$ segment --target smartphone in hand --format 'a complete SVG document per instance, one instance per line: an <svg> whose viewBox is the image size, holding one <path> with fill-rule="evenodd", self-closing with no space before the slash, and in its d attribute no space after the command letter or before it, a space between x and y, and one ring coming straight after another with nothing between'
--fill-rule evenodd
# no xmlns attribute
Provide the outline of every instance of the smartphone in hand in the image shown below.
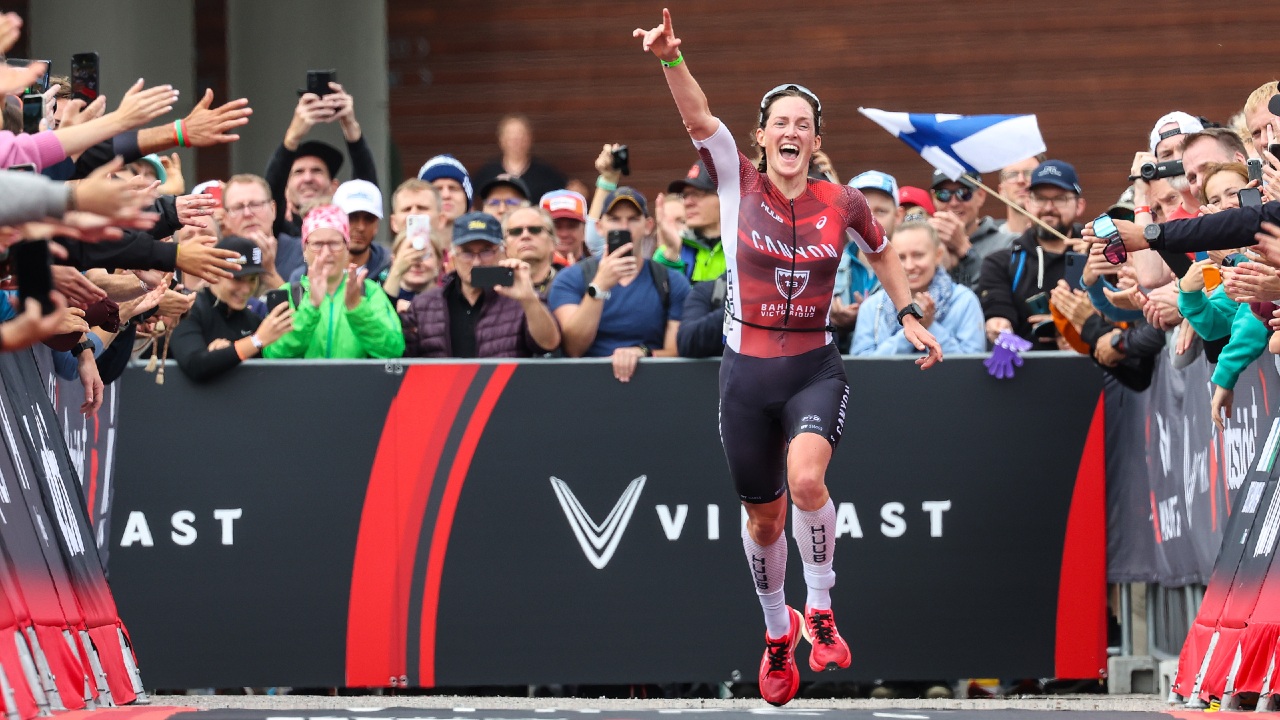
<svg viewBox="0 0 1280 720"><path fill-rule="evenodd" d="M100 95L100 63L98 54L93 52L73 54L71 64L71 78L73 98L82 99L86 104L90 103Z"/></svg>
<svg viewBox="0 0 1280 720"><path fill-rule="evenodd" d="M335 92L329 87L329 83L336 82L336 70L332 69L326 70L308 70L306 78L305 92L315 94L322 97Z"/></svg>
<svg viewBox="0 0 1280 720"><path fill-rule="evenodd" d="M51 270L51 259L47 240L20 242L10 248L9 253L17 283L21 309L27 298L33 298L39 301L44 315L50 315L56 309L50 295L54 288Z"/></svg>
<svg viewBox="0 0 1280 720"><path fill-rule="evenodd" d="M1087 255L1069 250L1065 255L1066 268L1064 278L1070 290L1082 289L1082 282L1083 272L1088 259Z"/></svg>
<svg viewBox="0 0 1280 720"><path fill-rule="evenodd" d="M511 287L514 283L514 272L513 268L501 266L479 266L471 268L471 286L478 289L490 289L497 286Z"/></svg>

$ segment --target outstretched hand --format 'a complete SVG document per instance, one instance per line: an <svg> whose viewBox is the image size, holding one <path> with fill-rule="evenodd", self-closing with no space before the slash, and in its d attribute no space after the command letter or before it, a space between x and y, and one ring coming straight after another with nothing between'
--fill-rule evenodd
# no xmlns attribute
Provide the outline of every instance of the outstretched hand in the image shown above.
<svg viewBox="0 0 1280 720"><path fill-rule="evenodd" d="M923 371L942 361L943 355L941 346L932 334L913 316L908 316L904 321L904 336L916 349L927 353L925 357L916 359L916 364L920 366Z"/></svg>
<svg viewBox="0 0 1280 720"><path fill-rule="evenodd" d="M642 38L642 49L646 52L651 52L661 60L672 62L680 55L679 48L682 41L674 36L670 11L664 7L662 24L647 31L637 27L633 32L633 37Z"/></svg>

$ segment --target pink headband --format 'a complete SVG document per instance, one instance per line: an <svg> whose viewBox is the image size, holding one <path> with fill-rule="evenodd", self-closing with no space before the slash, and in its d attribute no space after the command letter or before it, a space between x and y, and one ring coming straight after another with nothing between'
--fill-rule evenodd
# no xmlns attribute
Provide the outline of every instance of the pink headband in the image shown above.
<svg viewBox="0 0 1280 720"><path fill-rule="evenodd" d="M335 205L321 205L312 209L305 217L302 224L302 233L304 245L312 233L317 230L327 228L337 230L342 234L345 243L349 244L350 236L350 228L348 215Z"/></svg>

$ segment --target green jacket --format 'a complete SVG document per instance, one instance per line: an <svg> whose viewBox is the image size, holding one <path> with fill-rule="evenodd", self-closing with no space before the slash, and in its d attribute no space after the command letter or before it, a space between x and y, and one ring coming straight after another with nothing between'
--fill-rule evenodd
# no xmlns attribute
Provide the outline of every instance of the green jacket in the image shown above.
<svg viewBox="0 0 1280 720"><path fill-rule="evenodd" d="M723 245L719 238L706 238L687 232L682 238L681 259L674 262L666 258L660 246L656 249L652 260L682 273L692 283L715 280L726 272L727 265Z"/></svg>
<svg viewBox="0 0 1280 720"><path fill-rule="evenodd" d="M1266 324L1254 314L1248 304L1240 304L1231 325L1230 339L1219 355L1211 380L1214 384L1225 389L1233 389L1239 377L1248 366L1265 352L1268 343L1269 331Z"/></svg>
<svg viewBox="0 0 1280 720"><path fill-rule="evenodd" d="M1208 298L1200 291L1180 292L1178 304L1180 311L1200 336L1206 340L1215 340L1230 336L1229 341L1220 353L1211 379L1214 384L1228 390L1233 389L1243 371L1266 350L1269 332L1265 323L1254 314L1248 304L1238 303L1227 296L1221 285Z"/></svg>
<svg viewBox="0 0 1280 720"><path fill-rule="evenodd" d="M294 307L293 330L265 348L262 355L266 358L347 359L378 358L398 358L403 356L405 345L401 323L387 295L377 283L365 279L364 300L353 310L347 310L345 303L345 278L317 307L312 303L308 277L303 276L300 281L304 290L301 302L295 305L291 296L288 303Z"/></svg>

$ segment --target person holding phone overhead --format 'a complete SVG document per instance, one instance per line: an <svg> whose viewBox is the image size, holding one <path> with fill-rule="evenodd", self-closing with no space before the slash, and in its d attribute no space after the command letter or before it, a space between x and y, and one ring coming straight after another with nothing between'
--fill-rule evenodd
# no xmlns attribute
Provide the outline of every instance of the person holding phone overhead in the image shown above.
<svg viewBox="0 0 1280 720"><path fill-rule="evenodd" d="M755 163L739 152L727 126L712 114L675 36L669 11L663 10L662 24L649 30L635 29L643 50L656 55L685 127L715 182L721 205L721 234L726 256L725 350L720 372L720 432L731 475L748 517L742 540L766 622L766 647L759 669L760 694L772 705L786 704L798 690L799 676L794 655L801 634L812 642L809 666L817 671L849 666L852 654L835 627L830 594L835 578L832 562L837 517L825 481L826 470L844 427L849 390L829 319L837 266L847 241L857 242L892 302L908 343L927 354L916 362L927 369L943 359L940 345L919 322L922 312L911 300L907 277L884 232L858 189L806 177L810 159L821 146L822 106L816 94L797 84L783 84L763 94L754 139L763 156ZM789 488L794 522L808 593L804 616L786 605L783 589L787 551L785 530Z"/></svg>
<svg viewBox="0 0 1280 720"><path fill-rule="evenodd" d="M443 285L418 294L402 317L407 357L511 358L546 354L558 348L561 340L560 328L533 288L529 263L505 256L502 227L496 218L482 211L463 214L454 222L451 254L454 270L445 277ZM507 227L507 235L518 238L533 231L544 232L546 228L540 223Z"/></svg>
<svg viewBox="0 0 1280 720"><path fill-rule="evenodd" d="M552 283L547 302L560 323L564 336L564 354L569 357L612 357L615 377L622 382L628 382L636 370L641 358L652 356L675 357L678 353L677 332L690 285L682 273L643 257L640 242L655 229L644 196L633 188L624 186L615 189L604 198L599 230L608 240L601 256L586 258L560 272Z"/></svg>
<svg viewBox="0 0 1280 720"><path fill-rule="evenodd" d="M245 360L259 355L264 347L274 342L293 328L293 311L286 302L270 310L265 319L249 307L250 300L256 295L264 268L262 264L262 251L252 240L229 235L218 242L217 248L236 251L241 269L232 273L232 278L219 280L199 291L190 312L177 326L171 338L171 352L182 370L193 380L204 381L225 373Z"/></svg>

